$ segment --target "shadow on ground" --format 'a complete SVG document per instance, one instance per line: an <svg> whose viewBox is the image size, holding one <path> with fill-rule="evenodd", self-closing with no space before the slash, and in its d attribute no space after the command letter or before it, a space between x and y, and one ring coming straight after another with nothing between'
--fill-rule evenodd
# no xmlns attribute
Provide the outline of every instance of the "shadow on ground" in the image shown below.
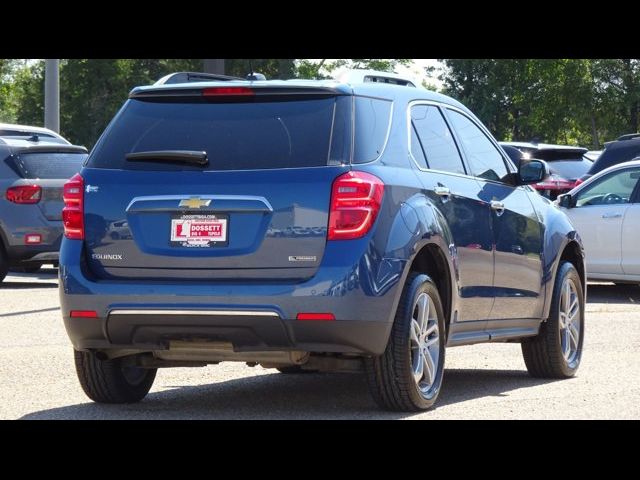
<svg viewBox="0 0 640 480"><path fill-rule="evenodd" d="M640 304L640 286L636 284L624 284L620 285L610 284L588 284L587 293L587 303L631 304Z"/></svg>
<svg viewBox="0 0 640 480"><path fill-rule="evenodd" d="M152 393L140 403L128 405L101 405L90 402L40 411L24 415L22 419L327 419L389 419L410 418L413 414L380 411L369 395L365 379L362 375L340 374L286 375L275 373L231 380L215 384L196 386L169 386L170 390ZM467 370L453 369L445 371L444 387L437 405L438 408L480 398L505 396L516 390L544 384L551 381L531 378L526 371L512 370Z"/></svg>

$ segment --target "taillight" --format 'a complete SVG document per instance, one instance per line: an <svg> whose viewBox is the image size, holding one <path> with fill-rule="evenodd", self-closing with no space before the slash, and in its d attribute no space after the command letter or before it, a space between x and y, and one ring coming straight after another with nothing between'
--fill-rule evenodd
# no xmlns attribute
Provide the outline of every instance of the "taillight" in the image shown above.
<svg viewBox="0 0 640 480"><path fill-rule="evenodd" d="M84 209L83 200L84 180L79 174L75 174L71 179L64 184L63 191L63 195L64 207L62 211L62 216L64 228L64 234L66 238L84 240Z"/></svg>
<svg viewBox="0 0 640 480"><path fill-rule="evenodd" d="M578 186L583 183L584 183L584 180L580 178L575 181L574 188Z"/></svg>
<svg viewBox="0 0 640 480"><path fill-rule="evenodd" d="M18 204L34 204L39 202L41 198L42 190L40 186L36 185L21 185L19 186L14 186L7 189L6 194L6 199L11 202Z"/></svg>
<svg viewBox="0 0 640 480"><path fill-rule="evenodd" d="M334 180L331 197L329 221L328 240L343 240L361 238L369 232L375 221L381 207L384 190L384 184L379 178L368 173L355 171L345 173Z"/></svg>

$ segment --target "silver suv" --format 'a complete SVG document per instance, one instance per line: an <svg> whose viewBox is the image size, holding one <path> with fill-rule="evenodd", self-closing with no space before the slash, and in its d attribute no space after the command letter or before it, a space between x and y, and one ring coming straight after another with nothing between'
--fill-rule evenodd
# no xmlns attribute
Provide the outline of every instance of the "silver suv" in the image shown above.
<svg viewBox="0 0 640 480"><path fill-rule="evenodd" d="M61 213L63 205L62 187L66 180L79 171L87 155L86 147L72 145L59 135L41 128L16 126L9 129L0 129L0 282L4 279L9 268L17 268L29 272L37 271L44 263L57 263L63 229Z"/></svg>

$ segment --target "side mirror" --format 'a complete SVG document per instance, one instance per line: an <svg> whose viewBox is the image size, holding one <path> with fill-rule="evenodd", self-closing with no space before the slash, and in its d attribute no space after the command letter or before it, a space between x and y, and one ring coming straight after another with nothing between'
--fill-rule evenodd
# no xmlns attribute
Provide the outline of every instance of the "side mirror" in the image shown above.
<svg viewBox="0 0 640 480"><path fill-rule="evenodd" d="M527 159L529 160L522 159L519 165L518 172L519 185L535 184L544 181L550 174L549 167L545 161L536 159Z"/></svg>
<svg viewBox="0 0 640 480"><path fill-rule="evenodd" d="M556 200L559 206L564 208L569 209L574 207L574 200L572 195L568 193L560 195L559 195Z"/></svg>

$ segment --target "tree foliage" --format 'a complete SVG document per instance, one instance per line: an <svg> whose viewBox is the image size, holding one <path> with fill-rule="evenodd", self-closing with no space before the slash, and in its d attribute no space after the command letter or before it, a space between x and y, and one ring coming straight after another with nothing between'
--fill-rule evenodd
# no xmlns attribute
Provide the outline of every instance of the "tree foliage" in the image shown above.
<svg viewBox="0 0 640 480"><path fill-rule="evenodd" d="M638 75L640 71L639 60L534 59L500 60L496 59L444 60L446 69L441 78L444 84L444 92L458 99L478 115L498 138L509 140L537 140L546 142L590 145L597 149L603 142L625 133L638 131L638 111L640 96Z"/></svg>
<svg viewBox="0 0 640 480"><path fill-rule="evenodd" d="M638 131L640 102L640 59L517 59L511 60L489 59L458 59L443 61L445 68L441 77L444 92L458 99L478 115L499 139L522 140L538 139L542 141L597 146L622 134ZM61 112L61 133L75 143L92 146L134 86L152 83L172 71L202 71L202 59L70 59L61 61L60 72ZM39 125L43 123L44 60L0 60L0 121ZM410 59L227 59L226 74L243 77L253 70L273 79L302 78L328 78L341 68L362 68L391 71L400 65L410 65Z"/></svg>

